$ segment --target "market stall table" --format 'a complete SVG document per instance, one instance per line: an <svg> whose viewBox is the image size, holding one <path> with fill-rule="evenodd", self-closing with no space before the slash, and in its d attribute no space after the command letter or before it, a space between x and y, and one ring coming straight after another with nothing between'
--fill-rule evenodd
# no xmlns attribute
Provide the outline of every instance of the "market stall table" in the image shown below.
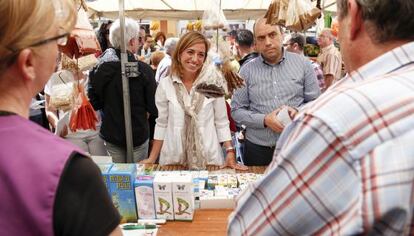
<svg viewBox="0 0 414 236"><path fill-rule="evenodd" d="M158 231L157 235L161 236L188 235L204 235L208 236L217 235L226 235L227 229L227 225L228 217L232 211L232 209L197 209L194 215L194 219L192 222L170 221L160 227Z"/></svg>
<svg viewBox="0 0 414 236"><path fill-rule="evenodd" d="M180 165L170 165L162 166L155 164L145 164L146 167L150 167L153 171L171 171L186 170L186 168ZM248 170L243 171L239 170L234 171L237 173L252 173L263 174L266 168L266 166L250 166L249 165ZM218 166L207 166L207 170L209 171L228 170L232 170L228 168L225 169L222 169Z"/></svg>
<svg viewBox="0 0 414 236"><path fill-rule="evenodd" d="M196 209L195 212L194 218L192 222L173 221L169 221L165 224L160 227L158 231L157 235L163 236L184 235L226 235L227 229L227 225L228 217L233 210L234 209ZM163 166L153 165L152 168L157 171L162 171L185 170L185 168L181 166ZM248 170L244 171L235 171L238 173L257 173L261 174L265 171L266 167L258 166L251 166ZM209 171L216 171L221 169L217 166L208 166L207 169Z"/></svg>

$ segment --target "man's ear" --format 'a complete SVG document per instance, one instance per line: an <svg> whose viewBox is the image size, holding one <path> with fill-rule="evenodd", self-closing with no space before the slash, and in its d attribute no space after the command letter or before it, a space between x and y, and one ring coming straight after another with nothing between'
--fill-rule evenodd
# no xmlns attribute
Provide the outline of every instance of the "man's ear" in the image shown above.
<svg viewBox="0 0 414 236"><path fill-rule="evenodd" d="M353 40L356 38L360 31L363 26L362 14L361 9L358 5L355 0L349 0L348 3L348 12L350 19L349 23L350 35L350 39Z"/></svg>
<svg viewBox="0 0 414 236"><path fill-rule="evenodd" d="M133 43L134 39L134 38L133 38L129 40L128 43L127 48L129 46L133 46L134 41Z"/></svg>
<svg viewBox="0 0 414 236"><path fill-rule="evenodd" d="M34 80L36 76L35 68L34 63L34 55L32 50L28 49L23 49L19 54L16 61L17 61L17 65L18 69L22 76L25 80Z"/></svg>

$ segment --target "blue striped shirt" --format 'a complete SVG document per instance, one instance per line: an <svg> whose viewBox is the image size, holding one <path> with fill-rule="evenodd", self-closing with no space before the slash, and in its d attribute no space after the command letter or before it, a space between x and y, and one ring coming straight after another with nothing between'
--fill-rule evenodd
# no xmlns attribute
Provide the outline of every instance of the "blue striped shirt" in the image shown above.
<svg viewBox="0 0 414 236"><path fill-rule="evenodd" d="M232 116L239 126L244 125L247 127L246 132L246 137L249 141L258 145L267 146L275 146L280 134L273 131L269 128L264 127L264 116L283 105L299 108L304 104L315 99L319 96L320 92L317 79L313 68L310 62L304 57L300 55L284 51L283 56L280 62L273 65L267 63L261 55L249 62L241 68L240 75L245 81L245 86L235 91L231 104L232 108Z"/></svg>

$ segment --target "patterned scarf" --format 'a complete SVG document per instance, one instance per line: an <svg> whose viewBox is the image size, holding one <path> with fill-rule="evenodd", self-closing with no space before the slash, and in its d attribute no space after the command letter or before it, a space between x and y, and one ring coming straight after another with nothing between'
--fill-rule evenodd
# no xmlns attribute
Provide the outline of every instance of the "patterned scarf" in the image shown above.
<svg viewBox="0 0 414 236"><path fill-rule="evenodd" d="M188 167L190 169L197 169L197 170L206 168L206 160L203 154L203 148L201 138L201 134L199 130L196 125L198 120L198 114L202 108L205 96L200 93L195 92L191 100L190 106L185 106L184 101L184 93L187 93L185 86L181 83L173 82L178 102L181 106L184 111L185 115L185 120L182 133L183 157L179 159L181 159L181 164Z"/></svg>

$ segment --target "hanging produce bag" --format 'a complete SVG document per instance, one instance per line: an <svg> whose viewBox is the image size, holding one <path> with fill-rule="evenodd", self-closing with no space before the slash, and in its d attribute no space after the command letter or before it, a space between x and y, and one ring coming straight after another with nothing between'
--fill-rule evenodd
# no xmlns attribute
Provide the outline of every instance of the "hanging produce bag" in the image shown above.
<svg viewBox="0 0 414 236"><path fill-rule="evenodd" d="M220 33L228 31L229 27L228 23L221 8L219 0L211 0L210 7L210 8L205 10L203 14L202 22L204 30L207 31L211 31L209 30L217 31L218 29L219 33Z"/></svg>
<svg viewBox="0 0 414 236"><path fill-rule="evenodd" d="M59 46L60 51L67 55L68 57L73 58L78 58L86 55L93 54L101 51L100 45L94 32L92 26L89 21L86 12L81 6L78 11L77 22L74 29L71 32L66 45L64 46Z"/></svg>
<svg viewBox="0 0 414 236"><path fill-rule="evenodd" d="M222 74L219 69L212 60L211 55L209 55L197 79L195 88L197 92L199 92L208 98L223 97L226 93L225 86L226 88L226 82Z"/></svg>
<svg viewBox="0 0 414 236"><path fill-rule="evenodd" d="M287 13L289 4L289 0L273 0L268 9L264 17L265 19L266 17L266 23L268 24L285 26L287 17Z"/></svg>
<svg viewBox="0 0 414 236"><path fill-rule="evenodd" d="M286 24L286 28L293 31L304 31L308 29L314 25L316 21L321 15L321 10L317 8L312 6L310 0L291 0L288 7L287 13Z"/></svg>
<svg viewBox="0 0 414 236"><path fill-rule="evenodd" d="M74 84L77 95L75 99L75 104L72 111L69 124L70 129L72 132L76 132L76 130L81 129L85 130L90 129L96 130L96 126L98 119L96 114L90 102L86 95L84 87L78 82Z"/></svg>
<svg viewBox="0 0 414 236"><path fill-rule="evenodd" d="M196 87L196 91L201 93L208 97L221 97L228 93L232 93L234 89L243 86L243 81L237 73L232 71L231 62L230 64L231 56L230 45L223 38L223 37L229 29L228 23L220 6L220 1L216 0L213 0L210 9L206 10L203 15L203 23L204 35L211 40L211 46L207 60L199 77L199 81Z"/></svg>
<svg viewBox="0 0 414 236"><path fill-rule="evenodd" d="M73 97L73 84L72 82L66 83L67 82L63 82L52 86L54 87L51 91L49 104L55 109L59 110L66 111L70 110L72 106L74 101ZM63 81L65 81L64 76L67 76L61 72L60 72L56 75Z"/></svg>

